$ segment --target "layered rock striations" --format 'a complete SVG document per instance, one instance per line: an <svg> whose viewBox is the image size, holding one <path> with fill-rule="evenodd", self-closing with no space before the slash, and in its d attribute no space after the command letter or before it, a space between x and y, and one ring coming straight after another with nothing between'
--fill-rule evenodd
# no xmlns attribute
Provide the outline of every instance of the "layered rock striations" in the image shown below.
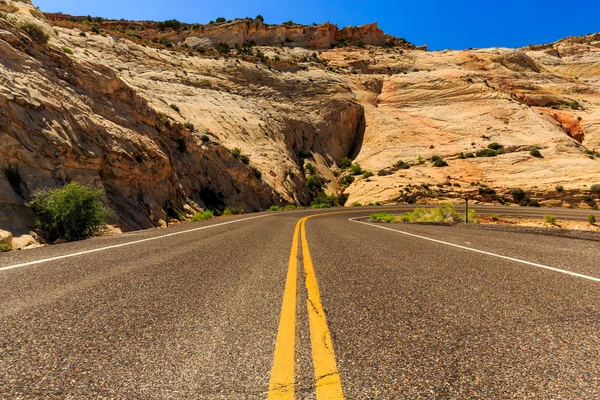
<svg viewBox="0 0 600 400"><path fill-rule="evenodd" d="M329 24L312 27L293 25L269 26L255 20L238 20L228 23L167 28L154 23L106 21L53 14L45 18L29 2L3 2L11 17L0 21L0 168L0 229L27 233L32 218L24 204L37 189L59 187L67 181L76 180L103 186L124 230L161 225L165 218L165 201L171 202L173 214L189 214L202 208L221 209L235 207L250 211L286 203L309 204L317 189L308 185L306 163L314 164L327 193L348 193L350 203L442 200L472 192L483 201L497 201L477 190L485 184L501 193L520 186L536 195L556 198L556 185L565 186L564 197L551 204L593 206L580 200L592 183L600 183L600 35L565 39L556 43L517 49L477 49L465 51L428 52L386 35L374 25L341 29ZM343 157L351 157L374 176L357 176L349 186L340 181L347 173L335 167ZM36 43L16 25L23 19L34 20L51 34L49 45ZM469 157L497 142L503 149L494 157ZM218 52L214 45L227 42L232 47L255 41L254 47ZM442 157L449 166L436 168L429 159L433 156ZM400 160L410 165L409 169L396 167ZM423 185L431 189L408 190Z"/></svg>

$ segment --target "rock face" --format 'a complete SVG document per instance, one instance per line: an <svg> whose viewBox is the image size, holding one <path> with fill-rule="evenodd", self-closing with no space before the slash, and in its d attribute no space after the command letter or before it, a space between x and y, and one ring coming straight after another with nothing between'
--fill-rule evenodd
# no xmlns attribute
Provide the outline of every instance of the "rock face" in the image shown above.
<svg viewBox="0 0 600 400"><path fill-rule="evenodd" d="M339 44L358 44L382 46L390 42L404 43L395 38L388 36L379 28L377 23L370 24L358 27L347 27L339 29L337 25L326 23L319 25L307 26L291 23L279 25L268 25L258 20L246 19L239 19L223 23L215 23L207 25L192 26L188 29L179 28L175 30L166 30L158 27L157 23L146 23L122 21L100 21L98 25L107 30L120 29L124 30L133 28L137 30L140 37L150 40L161 37L165 37L176 43L184 43L192 47L200 46L205 47L213 47L219 43L226 43L232 47L245 42L253 42L260 46L300 47L310 49L326 49ZM45 14L57 26L70 27L72 22L85 22L87 17L75 17L63 14Z"/></svg>
<svg viewBox="0 0 600 400"><path fill-rule="evenodd" d="M247 20L175 30L124 21L87 22L87 18L52 15L45 21L30 3L4 2L18 8L14 18L33 18L53 35L48 46L37 44L10 22L0 19L0 173L0 228L20 236L30 233L32 216L24 204L37 189L59 187L71 179L104 187L118 218L115 222L126 230L160 225L165 218L165 202L169 199L176 213L191 213L202 208L240 207L249 212L284 203L308 204L311 200L303 165L309 162L316 166L329 193L342 191L334 172L336 163L348 155L376 176L356 179L345 191L351 195L348 203L377 201L392 202L402 198L406 186L450 184L456 193L466 192L484 183L503 191L517 186L540 193L553 193L557 184L569 191L600 183L600 140L600 35L566 39L553 44L526 48L431 52L413 49L402 40L386 37L376 25L340 29L330 24L313 27L271 26ZM251 40L260 45L249 54L219 54L210 48L221 41L236 44ZM462 158L466 154L483 149L495 141L504 147L504 153L495 157ZM437 169L427 159L437 154L450 165ZM400 159L413 165L410 169L393 168ZM329 46L363 42L368 48ZM441 190L427 192L428 197L442 196ZM391 39L396 47L370 46L388 44ZM529 154L536 147L543 157ZM160 37L163 44L148 41Z"/></svg>

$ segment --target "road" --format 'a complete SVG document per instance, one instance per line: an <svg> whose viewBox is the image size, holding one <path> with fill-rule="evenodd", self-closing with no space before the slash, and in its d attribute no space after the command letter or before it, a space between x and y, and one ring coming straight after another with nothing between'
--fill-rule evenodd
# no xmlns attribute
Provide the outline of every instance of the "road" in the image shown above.
<svg viewBox="0 0 600 400"><path fill-rule="evenodd" d="M600 396L600 241L489 229L473 226L442 226L370 223L365 217L380 207L267 213L218 218L211 220L0 255L0 398L94 399L99 398L138 399L502 399L513 398L592 399ZM479 210L499 214L538 213L543 216L548 210L497 207ZM583 220L590 212L552 209L553 215ZM405 211L406 207L395 207L389 213Z"/></svg>

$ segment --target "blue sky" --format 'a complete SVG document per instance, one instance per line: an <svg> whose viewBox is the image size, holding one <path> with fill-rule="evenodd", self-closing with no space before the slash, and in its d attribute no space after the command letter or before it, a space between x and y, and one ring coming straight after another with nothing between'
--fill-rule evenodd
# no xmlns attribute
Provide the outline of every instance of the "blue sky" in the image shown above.
<svg viewBox="0 0 600 400"><path fill-rule="evenodd" d="M585 0L574 3L555 0L540 1L536 0L394 0L373 0L369 1L345 0L298 0L294 1L258 0L197 1L191 0L112 0L92 1L70 0L32 0L44 11L58 11L75 15L90 15L118 19L122 18L134 20L156 20L177 19L181 21L205 23L220 16L230 19L249 16L264 15L266 23L278 23L290 20L305 24L329 22L344 26L378 22L385 32L408 40L418 45L428 44L431 49L463 49L473 47L515 47L550 42L568 36L600 32L600 0Z"/></svg>

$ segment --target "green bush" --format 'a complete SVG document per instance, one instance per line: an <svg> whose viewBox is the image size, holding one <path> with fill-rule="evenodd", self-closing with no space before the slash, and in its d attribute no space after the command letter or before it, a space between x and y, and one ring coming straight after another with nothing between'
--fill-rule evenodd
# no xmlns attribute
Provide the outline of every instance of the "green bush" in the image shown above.
<svg viewBox="0 0 600 400"><path fill-rule="evenodd" d="M593 184L590 188L591 193L598 194L600 194L600 184Z"/></svg>
<svg viewBox="0 0 600 400"><path fill-rule="evenodd" d="M477 157L494 157L498 155L497 151L490 149L483 149L477 151L476 154Z"/></svg>
<svg viewBox="0 0 600 400"><path fill-rule="evenodd" d="M175 104L171 104L168 106L174 110L179 113L180 112L180 108L176 105Z"/></svg>
<svg viewBox="0 0 600 400"><path fill-rule="evenodd" d="M31 22L24 22L19 25L20 29L24 31L35 41L42 44L47 44L50 37L43 27L35 23Z"/></svg>
<svg viewBox="0 0 600 400"><path fill-rule="evenodd" d="M360 165L361 164L355 163L357 164L353 164L350 168L350 173L353 175L359 175L363 173L363 171Z"/></svg>
<svg viewBox="0 0 600 400"><path fill-rule="evenodd" d="M339 168L343 169L347 169L351 167L353 162L352 161L350 158L346 157L345 157L340 161L339 166Z"/></svg>
<svg viewBox="0 0 600 400"><path fill-rule="evenodd" d="M496 191L492 188L485 185L483 185L478 188L478 191L480 194L484 194L491 195L496 193Z"/></svg>
<svg viewBox="0 0 600 400"><path fill-rule="evenodd" d="M342 177L339 182L341 186L348 186L354 182L355 178L351 175L346 175Z"/></svg>
<svg viewBox="0 0 600 400"><path fill-rule="evenodd" d="M490 143L487 147L489 149L496 151L504 148L504 146L496 142L492 142L494 143Z"/></svg>
<svg viewBox="0 0 600 400"><path fill-rule="evenodd" d="M106 220L113 212L104 204L105 196L104 190L74 182L66 184L63 188L36 192L31 200L27 204L36 214L36 225L37 229L47 232L51 240L62 239L70 241L85 239L99 234L106 226Z"/></svg>
<svg viewBox="0 0 600 400"><path fill-rule="evenodd" d="M531 156L538 158L542 158L542 156L541 152L537 149L533 149L529 152Z"/></svg>
<svg viewBox="0 0 600 400"><path fill-rule="evenodd" d="M325 192L321 191L314 198L311 204L311 208L322 208L338 206L343 206L348 198L348 194L343 194L339 196L331 195L327 195Z"/></svg>
<svg viewBox="0 0 600 400"><path fill-rule="evenodd" d="M223 212L222 214L223 216L238 215L243 213L243 210L239 208L231 207L227 207Z"/></svg>
<svg viewBox="0 0 600 400"><path fill-rule="evenodd" d="M204 210L206 211L199 212L194 215L191 220L194 221L198 221L210 219L214 217L214 215L213 211L209 210Z"/></svg>
<svg viewBox="0 0 600 400"><path fill-rule="evenodd" d="M237 147L232 150L231 151L232 155L236 158L239 158L241 154L241 150Z"/></svg>
<svg viewBox="0 0 600 400"><path fill-rule="evenodd" d="M195 126L194 124L189 122L185 122L184 125L184 127L192 132L196 131L195 130Z"/></svg>
<svg viewBox="0 0 600 400"><path fill-rule="evenodd" d="M400 218L402 222L440 223L455 223L463 221L463 216L455 210L453 205L448 204L435 208L417 208L412 212L403 214ZM469 216L474 222L476 218L475 214L470 213Z"/></svg>
<svg viewBox="0 0 600 400"><path fill-rule="evenodd" d="M72 55L74 54L73 50L67 47L62 47L62 50L67 54Z"/></svg>
<svg viewBox="0 0 600 400"><path fill-rule="evenodd" d="M250 161L250 160L249 156L243 154L238 157L240 161L246 165L249 165Z"/></svg>
<svg viewBox="0 0 600 400"><path fill-rule="evenodd" d="M201 137L201 141L204 143L208 143L210 140L209 136L207 135L202 135Z"/></svg>
<svg viewBox="0 0 600 400"><path fill-rule="evenodd" d="M364 171L362 175L364 179L369 179L367 178L371 177L375 175L373 173L368 171Z"/></svg>
<svg viewBox="0 0 600 400"><path fill-rule="evenodd" d="M435 162L442 159L440 156L435 155L433 156L429 159L433 162Z"/></svg>
<svg viewBox="0 0 600 400"><path fill-rule="evenodd" d="M584 201L587 202L591 202L593 201L593 197L590 195L584 195L583 198Z"/></svg>
<svg viewBox="0 0 600 400"><path fill-rule="evenodd" d="M561 185L557 185L555 188L557 192L562 192L564 191L564 187Z"/></svg>
<svg viewBox="0 0 600 400"><path fill-rule="evenodd" d="M12 250L12 249L9 245L4 243L0 243L0 252L8 252Z"/></svg>
<svg viewBox="0 0 600 400"><path fill-rule="evenodd" d="M362 207L362 204L360 202L356 202L352 204L352 207Z"/></svg>
<svg viewBox="0 0 600 400"><path fill-rule="evenodd" d="M311 175L315 175L317 172L317 170L315 166L311 163L306 163L304 167Z"/></svg>
<svg viewBox="0 0 600 400"><path fill-rule="evenodd" d="M556 223L556 219L555 216L548 214L546 214L544 218L544 221L547 223L554 225Z"/></svg>
<svg viewBox="0 0 600 400"><path fill-rule="evenodd" d="M439 158L433 163L434 167L444 167L448 166L448 163L442 159L440 158Z"/></svg>
<svg viewBox="0 0 600 400"><path fill-rule="evenodd" d="M401 160L397 162L396 161L395 167L401 169L409 169L410 167L411 166L407 163Z"/></svg>
<svg viewBox="0 0 600 400"><path fill-rule="evenodd" d="M397 222L397 217L393 215L389 215L388 213L384 212L380 213L378 213L370 215L370 220L373 221L378 221L391 223L393 222Z"/></svg>
<svg viewBox="0 0 600 400"><path fill-rule="evenodd" d="M225 54L229 53L231 48L230 47L227 43L221 42L215 46L215 49L221 54Z"/></svg>
<svg viewBox="0 0 600 400"><path fill-rule="evenodd" d="M519 188L516 188L511 190L511 194L514 200L519 203L524 200L526 199L527 195L525 191L523 189Z"/></svg>
<svg viewBox="0 0 600 400"><path fill-rule="evenodd" d="M306 184L310 191L311 190L317 188L321 188L322 184L322 183L319 177L314 175L310 175L306 180Z"/></svg>
<svg viewBox="0 0 600 400"><path fill-rule="evenodd" d="M596 217L592 214L590 214L587 218L587 222L592 225L596 223Z"/></svg>

